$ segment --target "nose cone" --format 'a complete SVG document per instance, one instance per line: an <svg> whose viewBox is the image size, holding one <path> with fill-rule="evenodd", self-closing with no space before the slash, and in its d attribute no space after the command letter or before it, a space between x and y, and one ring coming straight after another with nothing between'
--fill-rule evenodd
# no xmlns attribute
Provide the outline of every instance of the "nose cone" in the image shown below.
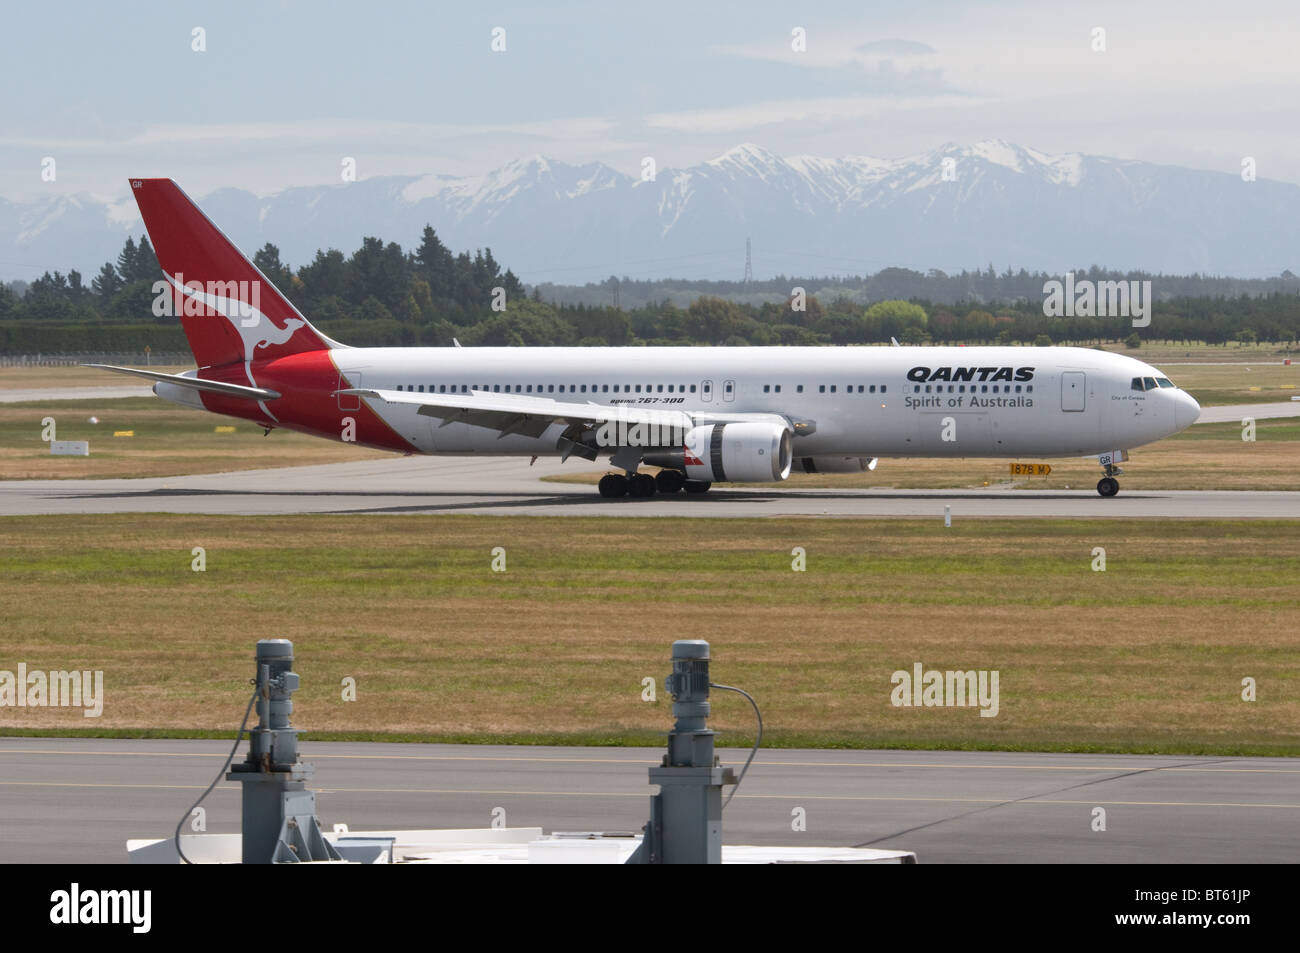
<svg viewBox="0 0 1300 953"><path fill-rule="evenodd" d="M1175 422L1179 432L1195 424L1200 415L1200 406L1195 399L1185 392L1179 390L1175 395L1176 402L1175 411Z"/></svg>

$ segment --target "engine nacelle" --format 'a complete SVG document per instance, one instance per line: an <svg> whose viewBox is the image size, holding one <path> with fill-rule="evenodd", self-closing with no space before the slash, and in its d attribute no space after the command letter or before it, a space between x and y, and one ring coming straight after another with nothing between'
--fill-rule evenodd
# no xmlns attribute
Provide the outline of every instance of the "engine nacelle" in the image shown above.
<svg viewBox="0 0 1300 953"><path fill-rule="evenodd" d="M853 473L874 470L875 459L871 458L848 456L817 456L798 458L795 464L795 470L806 473Z"/></svg>
<svg viewBox="0 0 1300 953"><path fill-rule="evenodd" d="M685 437L684 468L688 479L709 482L765 482L784 481L789 475L792 463L792 432L781 424L749 422L711 424L692 428Z"/></svg>

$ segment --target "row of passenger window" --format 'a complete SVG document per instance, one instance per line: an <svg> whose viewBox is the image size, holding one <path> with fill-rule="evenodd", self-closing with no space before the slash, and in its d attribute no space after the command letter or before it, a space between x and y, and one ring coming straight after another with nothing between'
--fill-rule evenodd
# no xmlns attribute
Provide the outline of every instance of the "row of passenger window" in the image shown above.
<svg viewBox="0 0 1300 953"><path fill-rule="evenodd" d="M395 388L399 391L425 393L469 393L473 390L512 393L671 393L684 394L697 392L697 384L638 385L625 384L539 385L433 384L410 384L404 385L398 384ZM843 392L864 394L887 393L887 385L851 385L844 385ZM782 385L764 384L763 393L782 393ZM837 393L837 385L818 385L819 393ZM795 385L795 393L804 393L804 384Z"/></svg>
<svg viewBox="0 0 1300 953"><path fill-rule="evenodd" d="M860 394L867 393L887 393L887 385L865 385L861 384L855 385L844 385L843 392L851 394L855 392ZM764 384L763 393L781 393L782 385L778 384L774 385ZM818 393L837 393L837 385L823 385L818 385ZM795 386L795 393L804 393L804 385L800 384Z"/></svg>
<svg viewBox="0 0 1300 953"><path fill-rule="evenodd" d="M472 390L511 393L663 393L694 394L698 390L695 384L649 384L533 385L442 384L434 385L397 384L395 390L424 393L457 393L468 394ZM1176 387L1168 378L1132 378L1131 390L1141 391ZM969 393L1013 393L1013 385L970 384ZM887 385L844 385L843 392L863 394L887 393ZM944 385L927 385L914 384L914 393L945 393ZM948 384L946 393L967 393L967 384ZM782 384L764 384L763 393L782 393ZM837 385L820 384L818 393L837 393ZM1033 384L1023 385L1023 393L1033 393ZM795 393L804 393L804 384L795 385ZM1022 393L1022 385L1015 384L1014 393Z"/></svg>
<svg viewBox="0 0 1300 953"><path fill-rule="evenodd" d="M1009 384L1004 385L973 384L969 386L969 393L1013 393L1013 387ZM945 393L945 385L947 393L967 393L967 384L934 385L926 384L923 389L926 394L933 393ZM1023 393L1033 393L1033 384L1024 385L1016 384L1014 388L1014 393L1021 394L1023 385ZM922 385L914 384L914 393L922 393Z"/></svg>
<svg viewBox="0 0 1300 953"><path fill-rule="evenodd" d="M652 393L696 393L696 385L675 384L641 385L619 384L565 385L477 384L431 384L427 385L399 384L395 387L399 391L426 393L459 393L468 394L472 390L511 393Z"/></svg>

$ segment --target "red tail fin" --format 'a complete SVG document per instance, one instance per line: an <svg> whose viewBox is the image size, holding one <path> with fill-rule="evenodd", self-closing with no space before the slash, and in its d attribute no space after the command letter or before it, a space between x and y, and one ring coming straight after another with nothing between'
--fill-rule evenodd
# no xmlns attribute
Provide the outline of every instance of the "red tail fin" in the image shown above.
<svg viewBox="0 0 1300 953"><path fill-rule="evenodd" d="M247 364L293 354L339 346L315 330L306 319L200 210L171 179L131 179L130 183L164 274L172 286L173 304L199 367L239 362Z"/></svg>

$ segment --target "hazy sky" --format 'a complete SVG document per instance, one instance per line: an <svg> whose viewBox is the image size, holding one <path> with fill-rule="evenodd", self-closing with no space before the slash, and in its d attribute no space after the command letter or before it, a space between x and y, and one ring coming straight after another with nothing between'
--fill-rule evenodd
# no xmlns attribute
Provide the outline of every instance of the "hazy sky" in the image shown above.
<svg viewBox="0 0 1300 953"><path fill-rule="evenodd" d="M570 161L600 160L631 174L649 154L661 168L694 164L741 142L754 142L781 154L900 156L996 136L1050 153L1082 151L1238 173L1244 155L1256 158L1259 177L1300 183L1300 147L1296 119L1300 6L1290 2L999 3L897 2L586 3L268 2L14 4L5 10L5 87L0 109L0 197L27 200L54 191L126 200L128 176L170 175L196 196L230 185L265 194L295 185L339 182L342 157L355 157L358 176L431 173L477 174L535 152ZM56 160L56 181L42 182L41 162L48 155ZM794 29L806 31L806 51L791 49ZM206 52L193 51L193 29L203 28ZM496 27L504 28L505 52L491 50ZM1105 29L1105 52L1092 50L1096 27Z"/></svg>

